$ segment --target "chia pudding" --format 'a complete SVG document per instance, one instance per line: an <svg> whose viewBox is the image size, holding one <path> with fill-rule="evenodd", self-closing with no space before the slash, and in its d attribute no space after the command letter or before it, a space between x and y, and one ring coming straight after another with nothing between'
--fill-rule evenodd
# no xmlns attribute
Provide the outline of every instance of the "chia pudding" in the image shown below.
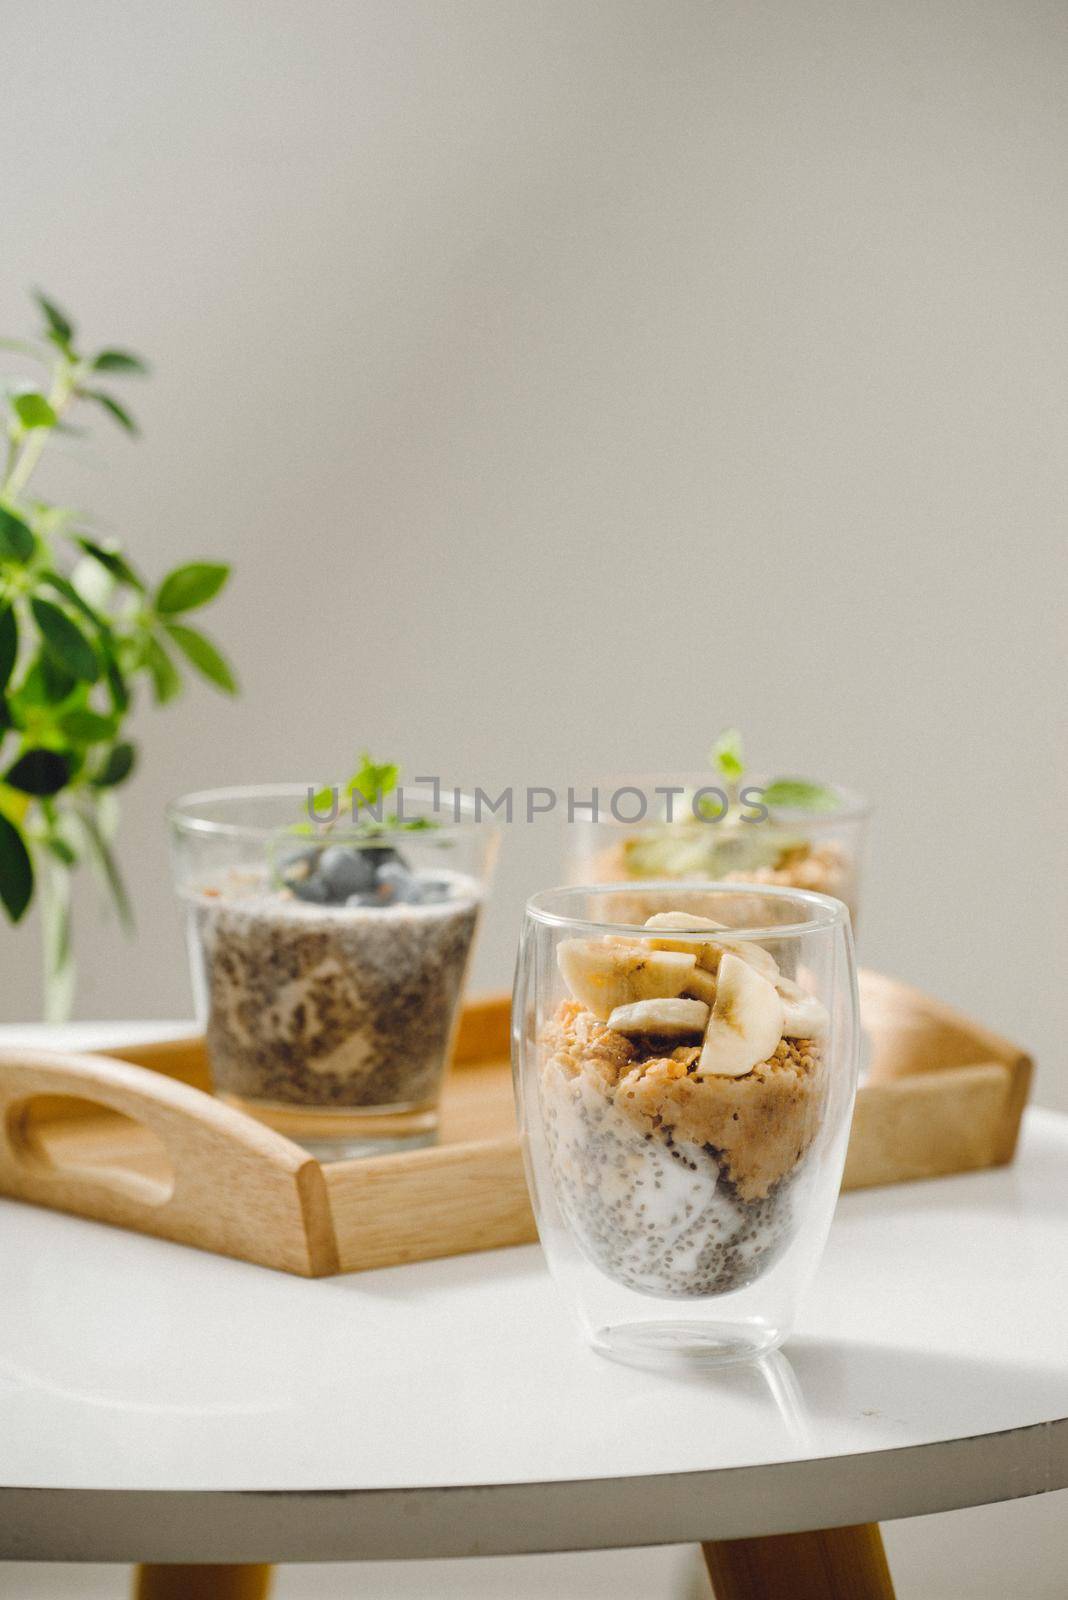
<svg viewBox="0 0 1068 1600"><path fill-rule="evenodd" d="M614 1281L651 1296L681 1298L727 1294L754 1282L778 1259L796 1232L793 1198L821 1122L826 1085L822 1043L829 1019L819 1001L781 973L771 955L759 945L732 940L713 922L676 912L648 919L665 936L630 942L621 937L563 941L557 957L570 993L543 1031L539 1085L551 1174L558 1202L585 1255ZM677 930L708 928L696 938Z"/></svg>
<svg viewBox="0 0 1068 1600"><path fill-rule="evenodd" d="M194 901L195 936L201 953L207 1017L206 1036L217 1090L245 1099L308 1107L410 1107L434 1100L443 1069L478 916L479 894L475 881L456 877L451 898L430 904L397 904L383 908L315 906L261 890L232 898L223 892Z"/></svg>

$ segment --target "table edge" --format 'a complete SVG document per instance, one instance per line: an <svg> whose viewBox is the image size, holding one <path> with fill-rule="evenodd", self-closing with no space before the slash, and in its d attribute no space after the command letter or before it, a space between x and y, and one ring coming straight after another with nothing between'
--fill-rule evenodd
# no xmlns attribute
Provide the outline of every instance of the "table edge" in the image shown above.
<svg viewBox="0 0 1068 1600"><path fill-rule="evenodd" d="M759 1536L937 1513L1068 1488L1068 1417L993 1433L857 1454L663 1475L482 1485L358 1490L145 1490L0 1487L0 1560L207 1562L303 1562L455 1558L682 1543Z"/></svg>

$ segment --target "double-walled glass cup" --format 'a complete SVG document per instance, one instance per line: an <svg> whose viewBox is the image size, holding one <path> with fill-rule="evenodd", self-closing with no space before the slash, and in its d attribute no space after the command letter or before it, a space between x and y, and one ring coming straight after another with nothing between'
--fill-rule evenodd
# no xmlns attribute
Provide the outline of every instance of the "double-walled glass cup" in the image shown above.
<svg viewBox="0 0 1068 1600"><path fill-rule="evenodd" d="M185 911L197 1017L205 1033L216 1093L327 1160L429 1145L437 1138L439 1098L475 932L494 857L497 832L476 818L466 798L437 811L430 796L404 788L404 826L325 804L312 816L307 785L219 790L187 796L168 810L175 880Z"/></svg>
<svg viewBox="0 0 1068 1600"><path fill-rule="evenodd" d="M748 779L732 802L713 775L621 777L597 784L597 816L583 808L568 831L569 853L567 876L574 884L653 881L725 881L810 890L844 900L856 925L869 806L860 796L836 786L829 790L836 803L821 811L783 805L765 805L758 799L768 785L759 778Z"/></svg>
<svg viewBox="0 0 1068 1600"><path fill-rule="evenodd" d="M553 1276L596 1350L638 1365L707 1364L758 1357L786 1338L824 1246L842 1175L857 1076L858 1028L856 977L848 910L837 900L801 890L663 883L554 889L529 901L519 953L513 1016L513 1059L522 1140L540 1236Z"/></svg>

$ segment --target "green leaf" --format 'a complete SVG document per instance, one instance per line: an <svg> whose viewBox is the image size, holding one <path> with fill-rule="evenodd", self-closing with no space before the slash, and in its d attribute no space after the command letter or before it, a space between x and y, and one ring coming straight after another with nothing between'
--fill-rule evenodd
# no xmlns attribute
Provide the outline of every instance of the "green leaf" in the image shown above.
<svg viewBox="0 0 1068 1600"><path fill-rule="evenodd" d="M763 789L762 800L766 805L794 809L821 812L831 811L837 808L839 801L836 792L832 789L803 780L789 779L777 779Z"/></svg>
<svg viewBox="0 0 1068 1600"><path fill-rule="evenodd" d="M710 754L710 762L728 782L736 782L744 773L744 767L741 735L737 729L728 729L721 734L714 745Z"/></svg>
<svg viewBox="0 0 1068 1600"><path fill-rule="evenodd" d="M96 788L108 788L117 786L126 780L133 770L136 759L136 749L132 744L123 742L114 745L109 752L101 768L90 780Z"/></svg>
<svg viewBox="0 0 1068 1600"><path fill-rule="evenodd" d="M138 426L131 414L111 395L103 391L87 389L78 389L79 397L93 401L105 409L120 426L131 435L136 436L139 432Z"/></svg>
<svg viewBox="0 0 1068 1600"><path fill-rule="evenodd" d="M168 634L192 665L205 677L223 691L232 695L238 693L238 686L230 665L215 645L206 635L186 625L169 622L165 625Z"/></svg>
<svg viewBox="0 0 1068 1600"><path fill-rule="evenodd" d="M148 364L141 358L130 352L117 349L106 349L98 354L91 363L92 369L96 371L115 372L133 375L146 376L151 372Z"/></svg>
<svg viewBox="0 0 1068 1600"><path fill-rule="evenodd" d="M145 593L145 585L134 569L127 561L119 550L103 546L85 536L77 536L75 541L80 548L119 582L125 584L141 593Z"/></svg>
<svg viewBox="0 0 1068 1600"><path fill-rule="evenodd" d="M153 637L149 637L144 643L144 661L152 679L155 700L158 705L167 704L177 696L181 689L181 678L162 645Z"/></svg>
<svg viewBox="0 0 1068 1600"><path fill-rule="evenodd" d="M78 811L95 863L105 886L110 894L116 909L120 923L128 933L135 927L132 909L119 868L103 830L94 812L87 809Z"/></svg>
<svg viewBox="0 0 1068 1600"><path fill-rule="evenodd" d="M117 716L124 714L129 708L131 701L130 693L124 675L111 653L105 656L105 673L109 694L113 709Z"/></svg>
<svg viewBox="0 0 1068 1600"><path fill-rule="evenodd" d="M42 292L34 290L32 295L45 318L47 338L66 353L70 353L75 331L74 324L55 302L47 298Z"/></svg>
<svg viewBox="0 0 1068 1600"><path fill-rule="evenodd" d="M18 922L32 900L34 880L32 863L20 830L5 816L0 813L0 898L11 922Z"/></svg>
<svg viewBox="0 0 1068 1600"><path fill-rule="evenodd" d="M104 742L114 738L116 732L117 718L113 716L106 716L87 708L77 708L61 715L56 721L60 730L67 739L80 744L90 744Z"/></svg>
<svg viewBox="0 0 1068 1600"><path fill-rule="evenodd" d="M96 629L105 634L110 631L108 623L74 587L70 581L58 573L49 570L41 573L41 581L49 586L72 606Z"/></svg>
<svg viewBox="0 0 1068 1600"><path fill-rule="evenodd" d="M71 867L77 864L78 858L74 849L67 841L57 834L51 834L45 838L45 846L53 856L65 866Z"/></svg>
<svg viewBox="0 0 1068 1600"><path fill-rule="evenodd" d="M18 633L16 616L12 605L6 605L0 611L0 691L4 690L9 681L17 658L18 646Z"/></svg>
<svg viewBox="0 0 1068 1600"><path fill-rule="evenodd" d="M31 601L31 608L48 650L54 660L77 680L94 683L100 675L100 664L93 647L75 623L57 606L48 601L35 597Z"/></svg>
<svg viewBox="0 0 1068 1600"><path fill-rule="evenodd" d="M347 786L347 794L357 793L368 805L374 805L386 794L395 788L400 774L399 766L394 763L376 764L365 750L361 755L361 765Z"/></svg>
<svg viewBox="0 0 1068 1600"><path fill-rule="evenodd" d="M4 507L0 507L0 560L12 560L24 564L32 558L36 547L36 541L30 527L23 519Z"/></svg>
<svg viewBox="0 0 1068 1600"><path fill-rule="evenodd" d="M11 698L21 707L37 708L42 707L53 707L63 702L78 688L79 680L71 676L46 650L42 649L33 662Z"/></svg>
<svg viewBox="0 0 1068 1600"><path fill-rule="evenodd" d="M13 719L11 709L5 696L0 693L0 736L13 726Z"/></svg>
<svg viewBox="0 0 1068 1600"><path fill-rule="evenodd" d="M37 392L28 392L12 396L11 404L23 427L27 429L48 428L54 427L58 420L56 412L45 396Z"/></svg>
<svg viewBox="0 0 1068 1600"><path fill-rule="evenodd" d="M19 757L5 775L2 781L10 787L38 798L57 794L67 783L71 774L71 764L67 757L52 749L36 748L27 751Z"/></svg>
<svg viewBox="0 0 1068 1600"><path fill-rule="evenodd" d="M214 563L192 563L175 569L164 579L156 595L155 608L160 615L169 616L201 607L214 598L225 584L230 574L230 566Z"/></svg>

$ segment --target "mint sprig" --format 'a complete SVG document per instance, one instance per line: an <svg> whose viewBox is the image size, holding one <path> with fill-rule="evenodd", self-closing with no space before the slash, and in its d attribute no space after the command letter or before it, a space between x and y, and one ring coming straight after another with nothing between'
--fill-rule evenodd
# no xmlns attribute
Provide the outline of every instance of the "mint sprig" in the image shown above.
<svg viewBox="0 0 1068 1600"><path fill-rule="evenodd" d="M328 786L315 793L312 806L316 812L332 807L335 787L348 806L355 797L359 805L379 812L386 796L397 789L401 778L401 767L395 762L377 763L365 749L360 756L359 766L344 786ZM402 819L395 812L383 816L380 822L376 817L365 818L358 826L359 831L368 835L387 831L419 831L440 826L434 819L423 816ZM326 823L319 825L326 829L334 824Z"/></svg>
<svg viewBox="0 0 1068 1600"><path fill-rule="evenodd" d="M745 773L741 733L736 729L729 729L720 734L713 746L709 757L710 763L728 783L737 783Z"/></svg>
<svg viewBox="0 0 1068 1600"><path fill-rule="evenodd" d="M763 802L768 806L823 813L835 810L839 804L839 796L832 788L803 779L779 777L762 787ZM728 729L719 735L710 752L709 761L723 780L732 799L746 771L741 734L737 729Z"/></svg>
<svg viewBox="0 0 1068 1600"><path fill-rule="evenodd" d="M840 802L835 790L805 780L780 778L767 785L763 791L763 802L770 806L816 812L827 812L835 810Z"/></svg>

